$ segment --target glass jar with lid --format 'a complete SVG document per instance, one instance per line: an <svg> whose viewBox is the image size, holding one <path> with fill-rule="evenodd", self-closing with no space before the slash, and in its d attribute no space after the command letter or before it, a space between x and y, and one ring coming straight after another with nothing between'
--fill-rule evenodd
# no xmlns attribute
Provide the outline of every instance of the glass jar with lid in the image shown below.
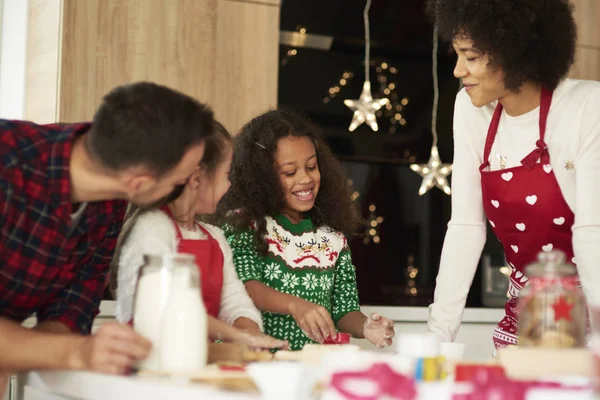
<svg viewBox="0 0 600 400"><path fill-rule="evenodd" d="M574 266L565 262L566 257L563 252L555 250L548 252L541 252L538 256L538 261L526 267L526 275L529 279L527 286L521 290L519 297L519 346L528 347L555 348L571 348L586 347L586 331L587 311L584 296L579 283L577 272Z"/></svg>

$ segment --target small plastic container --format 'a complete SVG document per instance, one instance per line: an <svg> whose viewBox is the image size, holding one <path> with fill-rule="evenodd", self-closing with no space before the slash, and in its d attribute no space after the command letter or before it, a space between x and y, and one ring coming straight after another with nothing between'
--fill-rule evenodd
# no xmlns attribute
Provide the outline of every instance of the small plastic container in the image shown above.
<svg viewBox="0 0 600 400"><path fill-rule="evenodd" d="M506 377L504 368L498 365L478 364L472 364L463 363L455 365L455 382L474 382L480 384L485 384L490 381L497 379Z"/></svg>
<svg viewBox="0 0 600 400"><path fill-rule="evenodd" d="M398 355L412 359L414 362L414 371L413 376L416 381L437 381L445 378L443 368L444 358L440 356L440 343L438 338L432 334L414 334L404 333L399 336L397 340L397 345Z"/></svg>
<svg viewBox="0 0 600 400"><path fill-rule="evenodd" d="M322 344L329 345L349 344L350 342L351 335L347 333L338 332L335 338L331 338L331 337L327 338Z"/></svg>
<svg viewBox="0 0 600 400"><path fill-rule="evenodd" d="M323 399L330 400L368 400L391 399L403 399L412 400L417 398L417 389L414 380L402 374L397 373L388 365L384 363L374 363L369 369L362 371L335 373L332 377L328 390L323 397Z"/></svg>

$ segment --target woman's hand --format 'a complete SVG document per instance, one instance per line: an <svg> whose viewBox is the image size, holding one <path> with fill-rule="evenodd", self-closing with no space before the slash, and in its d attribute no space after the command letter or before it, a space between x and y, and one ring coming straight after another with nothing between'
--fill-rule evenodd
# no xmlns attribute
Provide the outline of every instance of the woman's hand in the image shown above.
<svg viewBox="0 0 600 400"><path fill-rule="evenodd" d="M364 337L369 341L379 347L383 347L390 346L395 333L394 328L394 322L387 318L383 317L376 313L372 313L367 319L364 324L363 331Z"/></svg>
<svg viewBox="0 0 600 400"><path fill-rule="evenodd" d="M323 307L307 301L298 297L297 300L291 303L289 308L290 314L305 334L311 339L321 344L326 338L335 338L337 334L335 325L328 311Z"/></svg>

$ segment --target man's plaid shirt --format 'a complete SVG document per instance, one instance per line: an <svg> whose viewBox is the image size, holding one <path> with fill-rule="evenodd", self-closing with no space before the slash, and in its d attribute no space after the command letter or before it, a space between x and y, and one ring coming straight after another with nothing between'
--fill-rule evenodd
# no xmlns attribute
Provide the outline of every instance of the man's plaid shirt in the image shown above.
<svg viewBox="0 0 600 400"><path fill-rule="evenodd" d="M126 205L124 201L90 202L76 225L71 221L72 207L70 197L70 183L69 162L72 145L76 137L89 129L90 124L58 125L36 125L31 122L0 120L0 315L20 322L35 312L39 321L58 321L68 325L73 332L89 332L103 294L109 264L123 220Z"/></svg>

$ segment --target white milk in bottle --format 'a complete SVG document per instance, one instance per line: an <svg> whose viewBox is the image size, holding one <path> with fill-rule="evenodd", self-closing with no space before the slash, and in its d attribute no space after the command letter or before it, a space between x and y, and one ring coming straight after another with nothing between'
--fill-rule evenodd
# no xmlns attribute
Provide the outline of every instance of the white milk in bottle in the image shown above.
<svg viewBox="0 0 600 400"><path fill-rule="evenodd" d="M133 326L136 331L151 341L153 347L147 358L138 363L137 368L142 370L161 371L159 343L161 328L161 316L169 298L169 293L174 267L184 260L190 258L183 255L173 254L167 255L144 255L144 265L139 269L133 312Z"/></svg>
<svg viewBox="0 0 600 400"><path fill-rule="evenodd" d="M164 371L179 373L193 372L204 367L207 362L207 342L208 338L207 325L207 315L200 289L200 280L198 267L193 261L186 263L181 263L174 267L169 293L169 297L166 305L162 312L160 339L160 357L161 365Z"/></svg>

